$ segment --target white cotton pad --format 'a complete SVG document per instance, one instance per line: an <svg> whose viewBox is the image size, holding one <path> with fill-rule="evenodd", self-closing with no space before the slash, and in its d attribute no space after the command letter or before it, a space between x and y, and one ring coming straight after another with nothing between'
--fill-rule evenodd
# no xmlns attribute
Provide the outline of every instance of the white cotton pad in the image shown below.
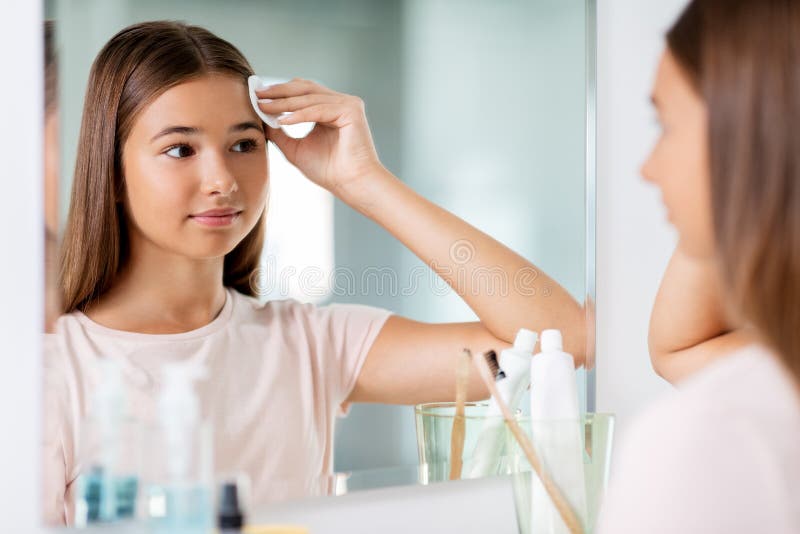
<svg viewBox="0 0 800 534"><path fill-rule="evenodd" d="M272 84L265 82L259 75L251 75L248 79L248 87L251 104L258 115L266 124L272 128L276 129L281 126L278 122L279 115L272 115L264 113L260 108L258 104L258 98L256 95L256 91L267 87Z"/></svg>

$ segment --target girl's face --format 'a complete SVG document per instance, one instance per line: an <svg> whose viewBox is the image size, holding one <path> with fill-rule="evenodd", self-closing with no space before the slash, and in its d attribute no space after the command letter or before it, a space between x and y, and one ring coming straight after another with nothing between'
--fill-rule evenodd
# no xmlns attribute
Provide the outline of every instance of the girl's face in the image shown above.
<svg viewBox="0 0 800 534"><path fill-rule="evenodd" d="M250 106L246 83L231 76L207 75L180 84L165 91L140 112L122 149L122 163L125 186L125 208L131 240L143 240L163 250L194 259L219 258L230 252L252 229L265 208L268 189L268 172L266 142L260 120Z"/></svg>
<svg viewBox="0 0 800 534"><path fill-rule="evenodd" d="M644 178L658 186L669 215L669 220L677 229L679 236L679 245L687 254L699 258L707 258L713 255L714 248L710 180L707 109L704 102L691 85L668 49L662 56L658 70L653 91L653 102L657 110L662 133L641 171Z"/></svg>

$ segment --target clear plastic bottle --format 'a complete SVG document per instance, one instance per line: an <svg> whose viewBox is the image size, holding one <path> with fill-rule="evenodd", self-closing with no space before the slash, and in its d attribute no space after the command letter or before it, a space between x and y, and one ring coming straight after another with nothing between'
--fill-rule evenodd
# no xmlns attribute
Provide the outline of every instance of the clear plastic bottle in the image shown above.
<svg viewBox="0 0 800 534"><path fill-rule="evenodd" d="M213 526L213 475L211 433L210 425L201 420L199 401L193 387L195 381L206 376L203 369L185 364L166 364L163 369L164 381L158 402L158 424L150 436L148 462L147 516L151 531L155 533L188 534L206 534Z"/></svg>

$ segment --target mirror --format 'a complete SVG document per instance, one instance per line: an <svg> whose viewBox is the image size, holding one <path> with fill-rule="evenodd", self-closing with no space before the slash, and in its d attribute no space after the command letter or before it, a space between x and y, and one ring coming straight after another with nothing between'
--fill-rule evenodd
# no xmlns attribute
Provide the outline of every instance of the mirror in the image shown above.
<svg viewBox="0 0 800 534"><path fill-rule="evenodd" d="M206 0L48 0L44 15L55 22L59 73L60 156L59 204L62 226L68 210L89 68L101 47L119 30L135 22L169 19L202 26L238 47L257 73L279 79L303 77L363 99L373 138L382 164L415 191L507 245L546 272L580 302L592 302L594 278L594 78L594 0L395 0L385 1L355 0L243 0L235 3ZM372 305L418 321L434 323L476 321L476 314L419 259L383 229L309 181L270 142L269 155L271 190L259 291L261 300L294 299L319 305L333 302ZM419 481L414 474L419 461L413 407L356 403L336 425L332 470L352 479L350 490ZM581 410L593 411L593 371L578 370ZM340 475L322 485L335 488ZM286 498L300 496L287 490Z"/></svg>

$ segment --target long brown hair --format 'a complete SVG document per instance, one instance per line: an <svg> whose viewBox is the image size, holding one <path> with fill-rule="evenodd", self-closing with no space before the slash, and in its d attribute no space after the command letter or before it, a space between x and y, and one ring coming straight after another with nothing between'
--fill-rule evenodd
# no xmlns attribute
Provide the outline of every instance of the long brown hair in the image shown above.
<svg viewBox="0 0 800 534"><path fill-rule="evenodd" d="M64 313L84 309L113 285L129 254L123 203L124 181L121 170L121 150L139 112L151 101L169 88L193 78L208 74L219 73L241 78L243 84L254 70L234 46L203 28L170 21L154 21L132 25L120 31L100 51L91 68L84 105L70 206L61 251L61 277ZM254 295L250 279L258 264L264 240L263 212L255 227L224 259L223 284L249 295Z"/></svg>
<svg viewBox="0 0 800 534"><path fill-rule="evenodd" d="M730 299L740 317L753 325L767 344L777 352L799 382L800 378L800 138L795 131L800 121L800 3L795 0L695 0L686 9L667 36L668 47L706 103L708 111L713 220L718 259Z"/></svg>
<svg viewBox="0 0 800 534"><path fill-rule="evenodd" d="M58 64L56 54L55 22L47 19L44 23L44 55L45 77L45 113L48 114L54 111L58 102L58 86L57 79Z"/></svg>

